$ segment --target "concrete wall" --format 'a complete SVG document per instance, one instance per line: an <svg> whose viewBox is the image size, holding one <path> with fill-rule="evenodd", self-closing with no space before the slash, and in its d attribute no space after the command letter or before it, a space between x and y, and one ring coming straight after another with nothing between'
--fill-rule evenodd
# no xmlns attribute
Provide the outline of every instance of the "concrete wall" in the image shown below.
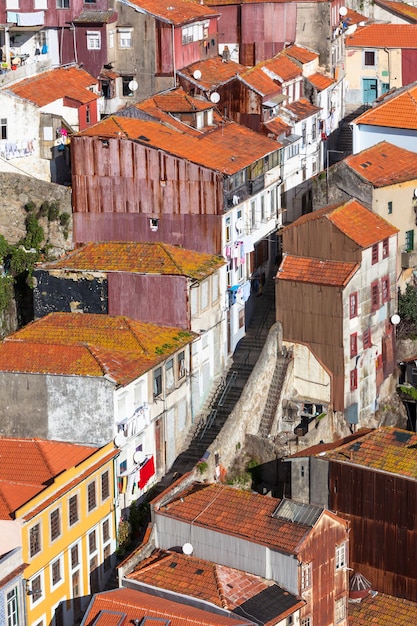
<svg viewBox="0 0 417 626"><path fill-rule="evenodd" d="M373 49L370 47L365 50L374 50L375 54L375 66L369 67L364 66L364 48L347 48L347 53L345 57L345 66L348 89L346 91L346 102L349 104L361 104L364 102L363 83L363 79L377 79L377 92L374 97L382 95L382 84L389 84L390 88L402 86L402 58L400 49L390 49L388 52L383 49Z"/></svg>

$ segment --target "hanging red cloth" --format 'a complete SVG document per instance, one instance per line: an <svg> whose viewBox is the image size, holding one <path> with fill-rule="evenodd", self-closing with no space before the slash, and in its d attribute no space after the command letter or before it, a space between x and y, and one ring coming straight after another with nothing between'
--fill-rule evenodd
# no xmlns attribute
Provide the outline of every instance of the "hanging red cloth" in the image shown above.
<svg viewBox="0 0 417 626"><path fill-rule="evenodd" d="M154 457L150 456L146 463L140 468L139 487L141 489L147 484L150 479L155 473Z"/></svg>

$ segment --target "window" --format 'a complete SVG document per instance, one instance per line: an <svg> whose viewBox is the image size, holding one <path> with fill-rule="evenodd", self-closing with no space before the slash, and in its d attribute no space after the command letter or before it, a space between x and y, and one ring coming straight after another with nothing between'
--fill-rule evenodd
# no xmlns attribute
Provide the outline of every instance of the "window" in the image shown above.
<svg viewBox="0 0 417 626"><path fill-rule="evenodd" d="M90 512L94 509L95 509L97 505L96 494L96 485L95 481L88 483L87 492L87 498L88 512Z"/></svg>
<svg viewBox="0 0 417 626"><path fill-rule="evenodd" d="M87 49L90 50L100 50L101 48L101 33L98 31L87 31Z"/></svg>
<svg viewBox="0 0 417 626"><path fill-rule="evenodd" d="M103 542L109 541L110 539L110 525L109 520L104 520L102 526L102 530Z"/></svg>
<svg viewBox="0 0 417 626"><path fill-rule="evenodd" d="M251 227L254 228L256 227L256 203L255 201L251 201L250 209L251 211Z"/></svg>
<svg viewBox="0 0 417 626"><path fill-rule="evenodd" d="M306 123L303 123L302 126L302 148L304 148L306 144Z"/></svg>
<svg viewBox="0 0 417 626"><path fill-rule="evenodd" d="M104 547L103 554L103 565L104 571L108 571L111 567L111 557L110 559L111 551L111 547L112 546L108 545Z"/></svg>
<svg viewBox="0 0 417 626"><path fill-rule="evenodd" d="M212 303L216 302L218 300L219 294L219 274L216 272L212 277Z"/></svg>
<svg viewBox="0 0 417 626"><path fill-rule="evenodd" d="M308 617L302 619L301 622L301 626L312 626L312 619L309 615Z"/></svg>
<svg viewBox="0 0 417 626"><path fill-rule="evenodd" d="M370 328L368 328L364 330L363 335L363 348L365 349L370 348L372 344L371 337L371 332Z"/></svg>
<svg viewBox="0 0 417 626"><path fill-rule="evenodd" d="M225 225L226 223L226 241L227 243L231 241L231 219L232 218L228 217L226 219Z"/></svg>
<svg viewBox="0 0 417 626"><path fill-rule="evenodd" d="M51 541L55 541L60 535L61 534L60 513L60 509L56 509L50 513L50 535Z"/></svg>
<svg viewBox="0 0 417 626"><path fill-rule="evenodd" d="M371 66L375 66L375 51L364 51L364 65L367 67Z"/></svg>
<svg viewBox="0 0 417 626"><path fill-rule="evenodd" d="M388 257L389 255L389 239L387 238L383 240L382 251L382 258L384 259Z"/></svg>
<svg viewBox="0 0 417 626"><path fill-rule="evenodd" d="M91 116L90 107L89 105L86 105L86 123L89 124L91 120Z"/></svg>
<svg viewBox="0 0 417 626"><path fill-rule="evenodd" d="M7 626L18 626L19 622L18 607L18 599L17 586L7 593L6 601L7 607Z"/></svg>
<svg viewBox="0 0 417 626"><path fill-rule="evenodd" d="M129 84L130 86L131 81L133 81L133 75L129 75L131 76L123 76L122 79L122 92L124 97L131 97L133 96L133 92L131 90Z"/></svg>
<svg viewBox="0 0 417 626"><path fill-rule="evenodd" d="M337 624L343 621L346 617L346 606L345 599L343 598L339 598L341 599L335 601L335 623Z"/></svg>
<svg viewBox="0 0 417 626"><path fill-rule="evenodd" d="M196 287L192 287L190 290L190 299L191 315L194 316L198 314L198 291Z"/></svg>
<svg viewBox="0 0 417 626"><path fill-rule="evenodd" d="M392 214L393 208L393 203L394 202L390 201L388 203L388 214Z"/></svg>
<svg viewBox="0 0 417 626"><path fill-rule="evenodd" d="M377 243L372 246L372 263L373 265L377 263L378 261L378 243Z"/></svg>
<svg viewBox="0 0 417 626"><path fill-rule="evenodd" d="M347 567L347 547L346 542L343 542L343 543L337 546L336 547L335 557L336 559L336 571L338 571L346 567Z"/></svg>
<svg viewBox="0 0 417 626"><path fill-rule="evenodd" d="M166 387L167 389L171 389L173 388L175 383L174 372L174 360L172 357L166 364L165 371L166 369Z"/></svg>
<svg viewBox="0 0 417 626"><path fill-rule="evenodd" d="M84 0L84 3L87 4L95 4L96 2L96 0Z"/></svg>
<svg viewBox="0 0 417 626"><path fill-rule="evenodd" d="M414 230L409 230L411 231L406 231L405 236L405 243L406 251L408 252L414 250Z"/></svg>
<svg viewBox="0 0 417 626"><path fill-rule="evenodd" d="M57 560L53 562L51 566L52 574L52 585L54 586L58 584L61 580L62 579L61 568L61 561L62 560L58 559Z"/></svg>
<svg viewBox="0 0 417 626"><path fill-rule="evenodd" d="M41 575L39 575L32 579L30 587L32 593L31 594L32 604L33 604L39 600L42 596L42 590Z"/></svg>
<svg viewBox="0 0 417 626"><path fill-rule="evenodd" d="M109 49L113 49L114 48L115 32L114 30L110 30L109 32L109 36L108 45Z"/></svg>
<svg viewBox="0 0 417 626"><path fill-rule="evenodd" d="M387 303L390 299L390 288L389 277L384 277L381 282L382 290L382 303Z"/></svg>
<svg viewBox="0 0 417 626"><path fill-rule="evenodd" d="M317 119L315 116L312 121L312 140L315 141L317 137Z"/></svg>
<svg viewBox="0 0 417 626"><path fill-rule="evenodd" d="M132 33L131 29L119 29L118 33L119 37L119 48L124 49L133 47L132 46Z"/></svg>
<svg viewBox="0 0 417 626"><path fill-rule="evenodd" d="M301 589L302 591L311 587L312 581L312 564L310 563L302 563L301 568Z"/></svg>
<svg viewBox="0 0 417 626"><path fill-rule="evenodd" d="M350 335L350 357L352 358L356 356L357 354L357 333L354 333Z"/></svg>
<svg viewBox="0 0 417 626"><path fill-rule="evenodd" d="M358 295L356 291L355 293L349 295L349 307L350 319L351 319L357 316L358 312Z"/></svg>
<svg viewBox="0 0 417 626"><path fill-rule="evenodd" d="M57 0L56 5L57 8L60 9L65 9L70 8L70 1L68 0Z"/></svg>
<svg viewBox="0 0 417 626"><path fill-rule="evenodd" d="M379 290L379 286L378 281L374 281L371 285L371 310L374 311L378 309L380 304Z"/></svg>
<svg viewBox="0 0 417 626"><path fill-rule="evenodd" d="M184 377L185 375L185 352L183 351L178 354L177 360L178 358L178 378L180 379Z"/></svg>
<svg viewBox="0 0 417 626"><path fill-rule="evenodd" d="M94 529L93 531L89 533L88 537L89 553L91 554L97 550L96 532Z"/></svg>
<svg viewBox="0 0 417 626"><path fill-rule="evenodd" d="M70 553L71 563L71 568L74 569L79 565L79 548L77 543L76 545L72 546L71 549Z"/></svg>
<svg viewBox="0 0 417 626"><path fill-rule="evenodd" d="M1 139L6 139L8 138L7 127L7 118L1 118L0 124L1 128Z"/></svg>
<svg viewBox="0 0 417 626"><path fill-rule="evenodd" d="M161 395L162 391L162 369L163 368L159 367L155 370L154 369L153 378L153 391L154 397Z"/></svg>
<svg viewBox="0 0 417 626"><path fill-rule="evenodd" d="M38 523L30 529L29 533L30 555L31 559L33 557L41 551L41 543L40 524Z"/></svg>
<svg viewBox="0 0 417 626"><path fill-rule="evenodd" d="M209 303L209 280L206 279L206 280L201 283L201 310L203 310L207 308Z"/></svg>
<svg viewBox="0 0 417 626"><path fill-rule="evenodd" d="M68 511L69 519L69 525L71 526L77 522L79 518L78 513L78 495L73 495L75 496L70 497L68 503L68 507L69 513Z"/></svg>
<svg viewBox="0 0 417 626"><path fill-rule="evenodd" d="M353 391L357 389L357 370L355 369L350 371L350 391Z"/></svg>
<svg viewBox="0 0 417 626"><path fill-rule="evenodd" d="M103 501L109 498L110 494L109 473L110 472L106 471L101 475L101 501Z"/></svg>

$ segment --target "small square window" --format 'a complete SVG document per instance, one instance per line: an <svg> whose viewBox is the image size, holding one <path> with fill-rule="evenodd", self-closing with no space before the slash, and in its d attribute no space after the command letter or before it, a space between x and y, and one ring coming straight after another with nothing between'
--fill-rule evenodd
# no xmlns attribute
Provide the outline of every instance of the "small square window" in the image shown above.
<svg viewBox="0 0 417 626"><path fill-rule="evenodd" d="M96 484L94 480L93 482L89 483L87 489L87 496L88 512L90 512L94 509L95 509L97 505L96 492Z"/></svg>
<svg viewBox="0 0 417 626"><path fill-rule="evenodd" d="M354 333L350 335L350 357L352 358L356 356L358 351L357 350L357 333Z"/></svg>
<svg viewBox="0 0 417 626"><path fill-rule="evenodd" d="M87 49L90 50L100 50L101 48L101 33L98 31L87 31Z"/></svg>
<svg viewBox="0 0 417 626"><path fill-rule="evenodd" d="M178 358L178 378L180 379L184 377L186 372L185 369L185 352L183 351L178 354L177 360Z"/></svg>
<svg viewBox="0 0 417 626"><path fill-rule="evenodd" d="M375 51L365 51L364 54L364 65L367 66L374 66L375 64Z"/></svg>
<svg viewBox="0 0 417 626"><path fill-rule="evenodd" d="M357 370L355 369L350 371L350 390L353 391L357 389Z"/></svg>
<svg viewBox="0 0 417 626"><path fill-rule="evenodd" d="M301 621L301 626L312 626L312 620L311 616L310 616L303 618Z"/></svg>
<svg viewBox="0 0 417 626"><path fill-rule="evenodd" d="M131 29L121 29L118 31L119 41L119 48L124 49L133 47L132 46L132 33Z"/></svg>
<svg viewBox="0 0 417 626"><path fill-rule="evenodd" d="M378 243L377 243L372 246L372 263L373 265L377 263L378 261Z"/></svg>

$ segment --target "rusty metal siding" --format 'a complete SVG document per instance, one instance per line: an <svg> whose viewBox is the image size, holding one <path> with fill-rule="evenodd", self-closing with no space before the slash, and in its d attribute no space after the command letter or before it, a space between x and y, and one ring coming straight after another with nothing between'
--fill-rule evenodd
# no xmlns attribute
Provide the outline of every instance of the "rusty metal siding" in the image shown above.
<svg viewBox="0 0 417 626"><path fill-rule="evenodd" d="M246 65L253 65L270 58L279 53L284 47L285 43L295 42L296 26L297 3L259 3L257 4L245 4L241 6L242 16L240 51L240 62Z"/></svg>
<svg viewBox="0 0 417 626"><path fill-rule="evenodd" d="M417 481L390 474L356 466L330 461L330 476L329 487L331 508L351 521L350 566L364 575L370 580L374 589L387 594L403 597L412 601L417 601Z"/></svg>
<svg viewBox="0 0 417 626"><path fill-rule="evenodd" d="M219 6L212 6L212 8L220 14L220 17L218 23L219 43L229 44L234 43L239 41L240 6L236 4L237 5Z"/></svg>
<svg viewBox="0 0 417 626"><path fill-rule="evenodd" d="M295 227L291 227L283 230L283 249L286 253L308 257L337 260L348 262L361 262L361 248L345 235L328 220L324 218L320 219L309 220Z"/></svg>
<svg viewBox="0 0 417 626"><path fill-rule="evenodd" d="M123 315L137 320L169 326L175 326L190 329L190 322L188 308L187 279L181 276L138 275L123 273L110 273L108 277L109 315Z"/></svg>

